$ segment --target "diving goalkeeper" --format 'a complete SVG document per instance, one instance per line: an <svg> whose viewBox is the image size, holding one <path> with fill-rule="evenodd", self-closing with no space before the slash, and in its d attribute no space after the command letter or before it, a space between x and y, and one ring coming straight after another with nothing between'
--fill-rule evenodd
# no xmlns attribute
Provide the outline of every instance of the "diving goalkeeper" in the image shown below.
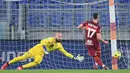
<svg viewBox="0 0 130 73"><path fill-rule="evenodd" d="M19 56L15 58L4 64L1 68L1 70L5 70L9 65L17 62L20 61L30 58L34 58L34 61L24 65L18 67L18 68L16 69L21 70L25 68L28 68L33 67L41 63L42 59L43 58L45 54L49 54L51 52L55 50L59 50L61 52L66 56L73 59L77 60L81 62L84 60L84 57L79 55L76 57L75 57L71 54L66 51L65 50L62 45L61 42L62 34L60 33L56 33L54 37L49 37L40 41L41 42L28 50L30 51L28 51L21 56Z"/></svg>

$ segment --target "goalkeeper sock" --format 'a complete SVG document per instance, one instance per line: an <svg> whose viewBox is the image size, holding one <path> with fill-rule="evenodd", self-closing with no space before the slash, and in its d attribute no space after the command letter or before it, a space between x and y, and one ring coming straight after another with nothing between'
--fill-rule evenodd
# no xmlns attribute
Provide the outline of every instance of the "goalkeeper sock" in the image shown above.
<svg viewBox="0 0 130 73"><path fill-rule="evenodd" d="M8 64L12 64L18 61L18 58L17 57L13 59L8 62Z"/></svg>
<svg viewBox="0 0 130 73"><path fill-rule="evenodd" d="M8 64L12 64L16 62L21 61L27 59L26 56L19 56L9 61Z"/></svg>
<svg viewBox="0 0 130 73"><path fill-rule="evenodd" d="M9 61L8 64L12 64L19 61L19 60L23 58L19 56L20 57L17 57Z"/></svg>

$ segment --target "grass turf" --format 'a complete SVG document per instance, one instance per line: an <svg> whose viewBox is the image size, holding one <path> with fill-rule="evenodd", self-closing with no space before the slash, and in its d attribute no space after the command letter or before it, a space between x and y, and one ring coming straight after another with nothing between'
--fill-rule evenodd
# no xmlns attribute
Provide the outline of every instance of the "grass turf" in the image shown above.
<svg viewBox="0 0 130 73"><path fill-rule="evenodd" d="M126 69L128 70L24 70L20 71L16 70L3 70L5 71L0 70L0 73L130 73L130 69Z"/></svg>

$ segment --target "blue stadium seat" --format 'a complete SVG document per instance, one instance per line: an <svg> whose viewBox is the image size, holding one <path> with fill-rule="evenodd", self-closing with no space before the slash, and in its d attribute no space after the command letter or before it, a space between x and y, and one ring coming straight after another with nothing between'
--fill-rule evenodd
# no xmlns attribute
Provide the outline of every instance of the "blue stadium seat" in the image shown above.
<svg viewBox="0 0 130 73"><path fill-rule="evenodd" d="M75 13L75 18L71 18L73 17L72 14L68 13L65 13L59 16L55 14L48 15L50 16L49 19L51 19L47 21L49 21L50 24L46 24L49 23L46 21L44 21L44 17L47 15L44 16L43 14L40 15L36 14L30 15L28 16L29 18L29 22L28 20L29 24L27 25L35 26L33 25L38 25L38 26L42 25L46 25L53 26L51 25L62 26L60 25L64 26L62 25L66 26L70 26L74 24L76 26L83 22L84 20L85 22L84 14L82 13ZM50 4L57 3L57 2L49 0L21 0L21 2L12 2L12 7L10 8L14 9L18 9L19 7L18 5L19 3L24 4L43 4L43 6L39 6L33 5L28 8L33 9L40 9L53 8L51 9L60 8L82 8L84 7L79 5L77 6L69 5L63 6L61 7L57 5L58 6L45 6L44 3L47 4L47 3ZM101 22L103 26L106 26L110 24L106 24L106 20L104 19L108 19L110 18L106 18L109 16L105 13L100 13L103 14L99 17L103 18L99 21ZM108 9L108 6L106 5L102 5L102 4L106 3L104 2L102 3L101 4L101 5L91 5L91 8L103 8ZM12 13L15 14L15 18L18 18L18 12L17 10L13 10ZM130 2L130 0L116 0L116 2ZM80 3L85 2L87 1L85 0L76 0L75 2ZM123 5L125 6L120 6L117 8L130 8L128 5ZM0 8L4 7L2 6L6 7L3 4L5 3L3 2L2 4L2 1L0 1ZM66 2L73 2L75 1L71 0L63 0ZM87 2L100 1L98 0L88 0ZM1 15L0 19L4 17L5 15L4 16L5 11L2 16L1 14L0 17ZM127 14L118 14L122 16L127 16ZM17 25L18 22L18 21L19 20L15 19ZM129 19L128 22L125 23L129 23L130 21ZM72 23L73 20L76 23Z"/></svg>
<svg viewBox="0 0 130 73"><path fill-rule="evenodd" d="M130 0L115 0L116 2L121 3L130 3Z"/></svg>
<svg viewBox="0 0 130 73"><path fill-rule="evenodd" d="M72 13L65 13L61 15L62 17L60 18L64 20L62 20L64 26L69 26L73 25L72 22L73 20L74 22L73 15Z"/></svg>
<svg viewBox="0 0 130 73"><path fill-rule="evenodd" d="M87 20L83 17L85 17L84 13L79 13L81 12L75 14L76 19L75 17L75 26L77 26Z"/></svg>
<svg viewBox="0 0 130 73"><path fill-rule="evenodd" d="M27 4L28 2L28 0L21 0L21 2L19 3L23 4Z"/></svg>
<svg viewBox="0 0 130 73"><path fill-rule="evenodd" d="M5 2L1 0L0 1L0 20L7 20L7 15L6 6L6 2Z"/></svg>

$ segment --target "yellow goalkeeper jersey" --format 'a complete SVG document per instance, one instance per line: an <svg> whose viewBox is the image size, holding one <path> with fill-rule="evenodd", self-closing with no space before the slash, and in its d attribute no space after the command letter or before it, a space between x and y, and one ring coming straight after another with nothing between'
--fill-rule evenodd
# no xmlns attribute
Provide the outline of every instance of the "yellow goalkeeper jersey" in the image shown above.
<svg viewBox="0 0 130 73"><path fill-rule="evenodd" d="M38 44L29 50L32 51L34 52L32 53L38 53L36 54L44 53L46 49L47 52L51 52L55 50L59 50L61 52L66 56L70 58L73 58L74 56L66 51L65 50L60 42L56 42L56 39L53 37L48 37L48 38L41 40L39 44Z"/></svg>

